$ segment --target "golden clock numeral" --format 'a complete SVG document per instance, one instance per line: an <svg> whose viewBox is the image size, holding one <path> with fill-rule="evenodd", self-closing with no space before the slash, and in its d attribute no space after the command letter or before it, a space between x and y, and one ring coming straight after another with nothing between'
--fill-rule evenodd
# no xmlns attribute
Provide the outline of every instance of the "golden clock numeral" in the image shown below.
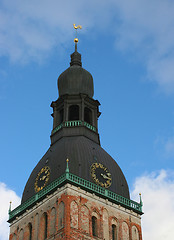
<svg viewBox="0 0 174 240"><path fill-rule="evenodd" d="M100 167L99 166L97 162L96 164L96 168Z"/></svg>
<svg viewBox="0 0 174 240"><path fill-rule="evenodd" d="M96 180L97 179L96 176L93 176L93 179Z"/></svg>
<svg viewBox="0 0 174 240"><path fill-rule="evenodd" d="M99 167L102 168L103 168L103 166L100 162L99 164Z"/></svg>

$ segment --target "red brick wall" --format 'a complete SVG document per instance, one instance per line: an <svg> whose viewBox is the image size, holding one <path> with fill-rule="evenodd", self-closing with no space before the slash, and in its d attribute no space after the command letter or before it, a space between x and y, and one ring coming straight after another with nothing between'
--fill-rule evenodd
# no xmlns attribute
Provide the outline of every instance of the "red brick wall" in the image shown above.
<svg viewBox="0 0 174 240"><path fill-rule="evenodd" d="M123 228L124 225L127 226L128 236L129 234L129 240L135 240L132 237L132 227L136 225L139 235L139 240L142 240L141 226L132 221L129 213L127 213L127 218L122 219L122 215L118 214L117 216L113 215L108 211L108 216L104 216L103 212L107 213L107 205L105 205L100 202L89 200L80 196L76 196L68 195L64 193L59 199L58 197L55 206L50 206L46 213L39 213L39 223L38 240L44 240L44 233L46 217L47 214L47 224L48 228L47 233L47 239L54 237L54 239L58 240L60 239L65 240L76 240L99 239L103 240L104 229L108 229L109 233L109 239L105 239L107 240L112 239L112 224L114 220L117 229L118 235L117 233L118 240L128 240L124 239ZM97 217L98 238L92 236L92 216ZM27 223L24 229L24 240L28 240L29 234L29 229ZM32 236L36 239L35 232L35 216L33 216ZM19 239L20 228L19 230L14 232L17 236L17 240ZM62 224L60 227L60 219L59 221L61 215L62 219ZM13 234L11 234L9 239L12 240L13 238ZM108 228L105 228L107 223L108 221ZM106 231L104 236L107 236Z"/></svg>

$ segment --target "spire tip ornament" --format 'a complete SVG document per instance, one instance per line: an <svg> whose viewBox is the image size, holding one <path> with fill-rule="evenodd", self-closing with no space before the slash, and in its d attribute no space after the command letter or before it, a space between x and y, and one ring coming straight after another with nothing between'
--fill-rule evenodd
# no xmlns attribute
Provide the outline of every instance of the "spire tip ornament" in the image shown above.
<svg viewBox="0 0 174 240"><path fill-rule="evenodd" d="M82 29L82 26L81 25L75 26L77 25L73 24L75 30L76 29L77 31L78 28Z"/></svg>
<svg viewBox="0 0 174 240"><path fill-rule="evenodd" d="M77 51L77 42L78 44L77 31L78 29L82 29L82 26L80 25L75 26L77 25L75 24L73 24L73 26L76 31L76 37L74 38L75 46L75 51Z"/></svg>
<svg viewBox="0 0 174 240"><path fill-rule="evenodd" d="M139 193L140 201L140 203L141 209L143 205L141 193Z"/></svg>
<svg viewBox="0 0 174 240"><path fill-rule="evenodd" d="M9 214L11 211L11 207L12 201L10 201L9 210Z"/></svg>
<svg viewBox="0 0 174 240"><path fill-rule="evenodd" d="M78 38L75 38L74 41L76 43L78 43Z"/></svg>
<svg viewBox="0 0 174 240"><path fill-rule="evenodd" d="M69 173L69 164L68 166L69 159L67 157L66 161L67 165L66 163L66 171L64 172Z"/></svg>

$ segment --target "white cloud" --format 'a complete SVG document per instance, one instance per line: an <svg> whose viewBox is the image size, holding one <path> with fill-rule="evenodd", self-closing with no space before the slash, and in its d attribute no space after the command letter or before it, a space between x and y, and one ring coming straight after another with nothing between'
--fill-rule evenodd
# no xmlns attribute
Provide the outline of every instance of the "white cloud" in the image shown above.
<svg viewBox="0 0 174 240"><path fill-rule="evenodd" d="M63 1L53 0L52 1L44 0L32 1L34 0L27 1L17 0L12 2L9 0L1 0L0 21L0 55L9 56L12 61L27 61L31 59L40 60L56 46L59 50L69 42L72 41L73 37L75 34L73 27L73 23L82 24L83 26L83 30L82 34L86 32L88 26L88 29L96 25L104 27L108 23L107 19L111 19L108 13L109 6L107 2L95 1L89 1L89 2L78 0L74 2L70 0Z"/></svg>
<svg viewBox="0 0 174 240"><path fill-rule="evenodd" d="M174 14L173 16L174 8L174 2L167 0L166 1L160 0L135 0L131 1L127 0L123 1L117 1L117 7L120 11L120 15L121 23L118 31L119 37L117 44L117 46L125 51L132 51L134 55L138 55L139 59L143 62L147 69L147 73L150 80L157 82L160 87L160 89L168 93L174 92L174 70L173 66L174 62L174 30Z"/></svg>
<svg viewBox="0 0 174 240"><path fill-rule="evenodd" d="M9 225L7 222L8 218L9 202L12 201L12 207L14 208L20 204L20 199L13 190L9 189L4 183L0 182L0 217L0 240L7 240L9 237Z"/></svg>
<svg viewBox="0 0 174 240"><path fill-rule="evenodd" d="M100 0L91 1L77 0L76 2L69 0L62 1L56 0L49 1L47 0L29 1L15 0L17 1L2 0L0 4L0 56L9 56L12 61L24 62L32 60L41 61L56 47L62 52L62 47L72 42L74 31L72 27L72 23L81 23L84 27L80 34L95 34L99 31L105 34L113 34L116 38L116 45L118 49L128 53L132 53L133 57L137 56L137 59L143 63L147 71L147 77L157 83L161 90L167 93L174 93L174 30L174 2L170 0L118 0L98 1Z"/></svg>
<svg viewBox="0 0 174 240"><path fill-rule="evenodd" d="M162 170L157 173L148 174L140 177L136 179L132 193L132 198L138 201L137 197L140 191L142 193L143 203L143 208L144 214L142 218L142 222L143 238L145 240L153 239L154 240L169 240L173 239L174 234L174 230L173 226L174 222L174 200L173 202L174 196L174 172L170 171Z"/></svg>

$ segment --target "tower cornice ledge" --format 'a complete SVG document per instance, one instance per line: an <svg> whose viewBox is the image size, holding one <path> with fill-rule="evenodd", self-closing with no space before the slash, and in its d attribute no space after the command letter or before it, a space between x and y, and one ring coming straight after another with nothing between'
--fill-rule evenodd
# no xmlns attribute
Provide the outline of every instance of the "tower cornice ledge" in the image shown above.
<svg viewBox="0 0 174 240"><path fill-rule="evenodd" d="M141 215L143 214L142 210L142 206L141 203L138 203L132 200L126 198L106 189L99 186L93 183L79 177L71 173L67 172L46 187L42 190L37 193L32 197L25 202L23 203L13 210L9 212L9 218L8 222L10 223L26 211L30 209L37 203L43 200L47 195L51 194L57 190L57 189L66 183L69 183L76 186L95 194L96 195L104 199L108 199L108 201L115 203L135 212Z"/></svg>

